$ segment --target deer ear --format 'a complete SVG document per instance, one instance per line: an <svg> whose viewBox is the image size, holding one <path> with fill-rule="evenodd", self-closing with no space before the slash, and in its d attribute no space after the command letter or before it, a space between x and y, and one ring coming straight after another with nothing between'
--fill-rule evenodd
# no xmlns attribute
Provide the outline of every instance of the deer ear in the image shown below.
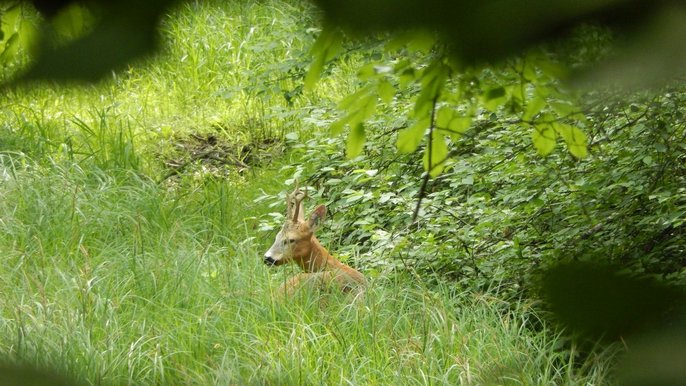
<svg viewBox="0 0 686 386"><path fill-rule="evenodd" d="M320 205L315 208L315 210L311 213L308 224L311 231L314 232L316 231L324 220L326 216L327 209L325 205Z"/></svg>

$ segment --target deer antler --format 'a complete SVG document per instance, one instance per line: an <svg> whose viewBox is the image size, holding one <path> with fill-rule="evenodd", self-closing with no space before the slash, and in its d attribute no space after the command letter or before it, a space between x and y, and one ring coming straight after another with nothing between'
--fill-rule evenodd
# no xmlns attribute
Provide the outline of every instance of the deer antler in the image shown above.
<svg viewBox="0 0 686 386"><path fill-rule="evenodd" d="M300 185L297 178L295 180L295 189L290 193L286 193L286 218L290 220L294 219L293 218L293 211L296 199L300 190L299 185L300 187Z"/></svg>
<svg viewBox="0 0 686 386"><path fill-rule="evenodd" d="M287 209L286 218L290 220L291 219L293 218L294 202L296 196L299 189L298 187L299 185L297 178L295 181L296 185L294 191L290 193L286 192L286 199Z"/></svg>
<svg viewBox="0 0 686 386"><path fill-rule="evenodd" d="M301 204L308 196L307 189L305 189L304 194L299 198L300 193L302 193L299 188L299 184L296 178L296 186L294 190L288 197L288 202L289 206L294 205L295 206L292 218L292 222L297 222L299 219Z"/></svg>

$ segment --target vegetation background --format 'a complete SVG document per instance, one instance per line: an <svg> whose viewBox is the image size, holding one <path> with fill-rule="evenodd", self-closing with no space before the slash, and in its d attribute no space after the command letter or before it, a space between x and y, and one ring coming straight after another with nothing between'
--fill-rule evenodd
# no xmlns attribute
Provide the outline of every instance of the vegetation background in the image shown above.
<svg viewBox="0 0 686 386"><path fill-rule="evenodd" d="M678 359L683 357L682 291L686 226L684 90L682 80L638 92L569 88L570 74L592 67L616 52L617 35L602 26L585 25L568 36L486 66L456 61L451 47L433 34L387 35L381 31L351 40L322 23L322 13L310 3L269 0L240 2L209 1L181 3L161 14L159 51L110 71L82 73L95 84L14 81L43 78L51 67L60 79L58 62L31 58L31 37L45 19L27 5L7 4L2 12L4 93L0 113L0 256L0 332L1 384L24 384L31 376L46 384L581 384L683 382ZM361 304L336 294L307 294L283 303L273 293L294 269L269 270L260 259L284 219L283 196L297 178L311 186L310 207L325 202L331 215L320 239L340 259L362 271L373 282ZM69 47L102 32L96 15L73 5L47 17L54 47Z"/></svg>

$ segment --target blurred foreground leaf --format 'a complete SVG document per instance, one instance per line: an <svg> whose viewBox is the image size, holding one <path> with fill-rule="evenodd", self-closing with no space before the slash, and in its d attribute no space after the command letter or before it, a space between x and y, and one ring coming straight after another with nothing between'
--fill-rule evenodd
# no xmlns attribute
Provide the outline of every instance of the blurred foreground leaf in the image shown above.
<svg viewBox="0 0 686 386"><path fill-rule="evenodd" d="M33 62L26 72L13 82L18 83L37 80L55 80L60 81L73 80L94 82L109 74L112 70L121 68L132 61L154 52L157 47L158 34L157 29L161 18L176 1L172 0L160 0L144 2L135 2L130 0L121 2L93 1L84 4L91 6L97 19L89 33L65 44L56 44L46 35L42 37L38 52ZM73 12L68 20L78 29L79 20ZM62 18L59 33L69 29L64 24L66 19ZM59 11L53 7L47 7L51 14ZM45 6L39 2L38 8L41 9ZM62 7L69 3L63 2Z"/></svg>
<svg viewBox="0 0 686 386"><path fill-rule="evenodd" d="M652 333L629 343L629 350L619 362L617 374L622 385L652 385L673 386L686 384L686 368L683 363L686 358L686 332L681 325L681 330L673 329L666 331Z"/></svg>
<svg viewBox="0 0 686 386"><path fill-rule="evenodd" d="M467 0L313 0L324 12L328 26L339 26L354 34L364 36L377 31L413 31L411 41L423 42L427 31L438 32L454 56L468 63L492 62L516 54L547 41L567 36L572 29L584 24L600 22L625 33L628 48L624 56L586 77L592 85L598 78L642 85L682 74L686 64L684 31L686 27L686 5L676 0L559 0L555 1L535 0L523 2L519 0L487 1ZM100 21L89 34L66 45L55 47L45 44L34 65L20 80L46 79L63 80L70 79L92 81L97 80L109 72L155 50L159 20L176 1L172 0L154 0L146 2L91 0L82 3L96 10ZM334 56L340 50L340 44L328 34L323 34L314 47L315 59L304 84L310 89L321 74L324 62ZM32 4L46 16L51 17L77 2L66 0L53 1L33 0Z"/></svg>
<svg viewBox="0 0 686 386"><path fill-rule="evenodd" d="M365 36L371 32L388 31L428 30L438 32L454 56L467 63L487 63L503 59L544 43L566 37L574 28L587 24L601 24L612 28L625 38L628 47L625 55L601 70L587 75L592 86L599 78L606 83L614 82L645 85L649 83L683 74L686 63L684 31L686 24L686 4L676 0L558 0L554 1L542 0L483 0L314 0L323 10L329 23L345 28L349 33Z"/></svg>
<svg viewBox="0 0 686 386"><path fill-rule="evenodd" d="M542 293L550 309L561 323L582 337L592 339L606 339L610 340L624 337L658 323L663 320L675 305L683 301L683 292L647 278L633 277L623 274L617 268L597 264L576 262L558 265L544 273Z"/></svg>
<svg viewBox="0 0 686 386"><path fill-rule="evenodd" d="M81 384L72 379L52 370L41 369L32 366L6 363L0 363L0 385L7 386L77 386Z"/></svg>
<svg viewBox="0 0 686 386"><path fill-rule="evenodd" d="M686 4L680 3L667 6L649 19L647 23L621 47L619 54L612 60L602 63L598 66L577 77L576 83L588 89L596 89L599 85L616 84L628 89L638 89L662 85L675 77L686 75Z"/></svg>

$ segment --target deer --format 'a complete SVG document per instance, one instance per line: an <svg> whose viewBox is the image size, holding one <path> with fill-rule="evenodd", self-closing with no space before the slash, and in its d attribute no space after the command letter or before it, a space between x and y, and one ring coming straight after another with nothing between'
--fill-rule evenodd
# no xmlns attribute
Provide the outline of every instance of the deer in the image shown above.
<svg viewBox="0 0 686 386"><path fill-rule="evenodd" d="M360 294L367 285L366 279L362 273L336 259L318 240L314 233L321 227L327 213L326 205L318 205L306 220L304 213L303 201L307 198L307 190L301 192L297 182L294 191L286 196L287 211L285 223L277 234L273 244L264 255L264 263L270 266L278 266L293 262L299 266L304 272L292 277L283 284L279 290L279 294L286 296L294 296L300 288L311 285L320 290L331 288L348 293L355 291Z"/></svg>

